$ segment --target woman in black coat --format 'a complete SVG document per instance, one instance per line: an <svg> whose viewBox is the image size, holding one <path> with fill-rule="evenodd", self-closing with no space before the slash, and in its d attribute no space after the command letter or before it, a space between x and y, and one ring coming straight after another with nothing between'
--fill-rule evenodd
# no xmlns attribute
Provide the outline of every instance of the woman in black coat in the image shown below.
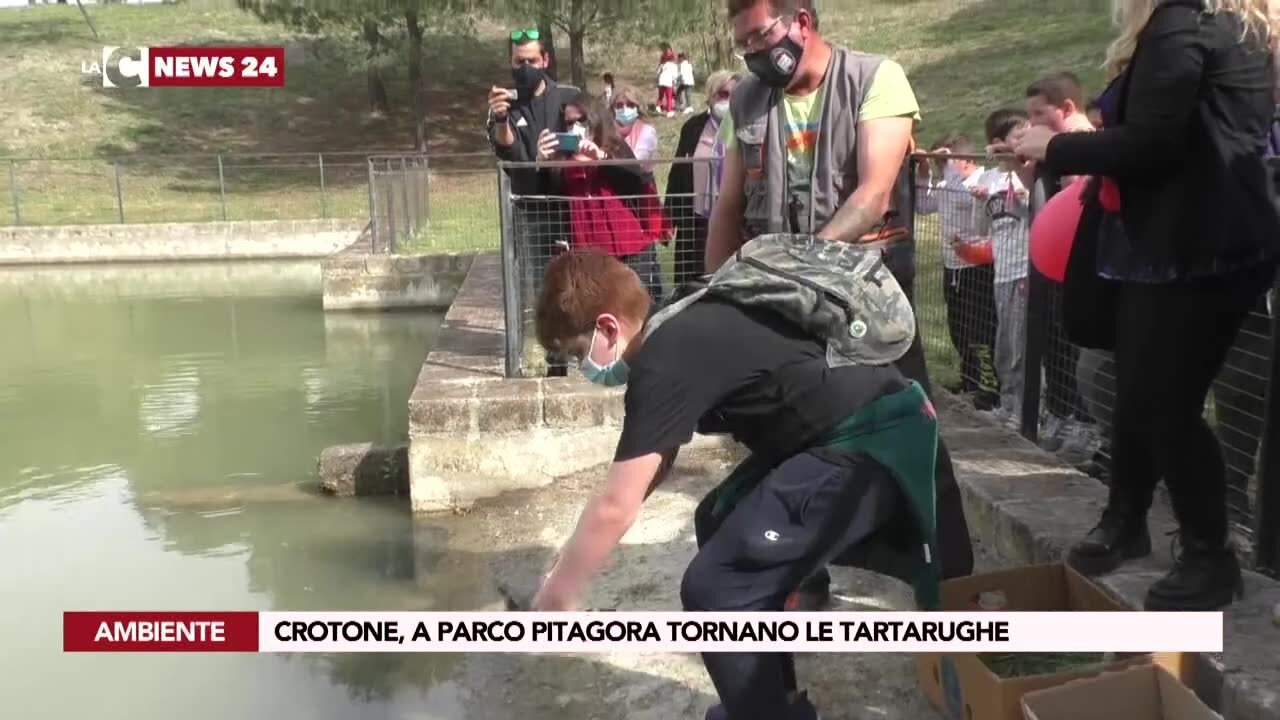
<svg viewBox="0 0 1280 720"><path fill-rule="evenodd" d="M729 99L740 75L727 71L719 71L710 75L706 83L708 108L690 117L682 126L675 157L699 159L694 163L673 163L669 173L664 206L676 229L675 266L675 285L679 287L700 277L705 273L705 247L710 209L718 183L723 144L717 141L721 120L727 116Z"/></svg>
<svg viewBox="0 0 1280 720"><path fill-rule="evenodd" d="M1104 573L1152 551L1146 520L1157 481L1165 479L1180 527L1180 549L1173 570L1149 589L1145 607L1154 610L1209 610L1227 605L1243 590L1239 562L1228 540L1225 470L1221 446L1203 416L1206 395L1247 313L1273 281L1280 240L1280 224L1263 153L1273 113L1272 30L1268 23L1268 0L1117 0L1123 31L1108 55L1115 80L1103 97L1104 129L1098 132L1061 134L1035 127L1014 140L1012 151L1063 175L1094 175L1091 200L1120 213L1124 232L1094 233L1094 248L1081 248L1082 232L1072 252L1096 252L1092 289L1108 286L1114 327L1116 390L1109 503L1097 527L1071 549L1071 564L1089 574ZM1073 281L1068 272L1066 304L1070 305ZM1097 293L1079 302L1097 303Z"/></svg>

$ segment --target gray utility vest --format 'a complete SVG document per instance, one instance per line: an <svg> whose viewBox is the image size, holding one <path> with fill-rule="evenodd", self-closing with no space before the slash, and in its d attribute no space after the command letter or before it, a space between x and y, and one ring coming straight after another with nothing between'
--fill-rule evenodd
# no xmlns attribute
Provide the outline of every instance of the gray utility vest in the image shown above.
<svg viewBox="0 0 1280 720"><path fill-rule="evenodd" d="M782 90L765 86L752 74L744 75L732 97L730 111L745 173L744 188L745 199L744 226L748 238L771 233L811 233L820 230L858 186L856 146L858 111L884 57L834 47L821 90L821 110L809 197L790 191L785 151L786 135ZM905 235L911 219L905 215L909 205L909 170L905 158L885 222L866 235L865 241Z"/></svg>

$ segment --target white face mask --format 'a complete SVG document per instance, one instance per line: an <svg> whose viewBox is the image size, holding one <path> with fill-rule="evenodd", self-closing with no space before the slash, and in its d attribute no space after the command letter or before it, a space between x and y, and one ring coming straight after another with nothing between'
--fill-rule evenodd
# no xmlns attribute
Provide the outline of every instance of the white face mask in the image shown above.
<svg viewBox="0 0 1280 720"><path fill-rule="evenodd" d="M586 125L582 123L574 123L570 130L570 132L576 135L580 138L584 139L588 137L588 129Z"/></svg>
<svg viewBox="0 0 1280 720"><path fill-rule="evenodd" d="M711 107L711 114L718 119L723 119L728 114L730 106L730 102L726 100L714 103Z"/></svg>

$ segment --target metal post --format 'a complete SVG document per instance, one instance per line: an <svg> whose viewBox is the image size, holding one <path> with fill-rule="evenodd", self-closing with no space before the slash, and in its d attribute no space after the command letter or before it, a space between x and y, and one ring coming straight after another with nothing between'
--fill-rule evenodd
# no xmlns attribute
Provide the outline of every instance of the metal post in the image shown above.
<svg viewBox="0 0 1280 720"><path fill-rule="evenodd" d="M321 212L322 218L328 219L327 208L325 177L323 155L322 153L318 153L320 192Z"/></svg>
<svg viewBox="0 0 1280 720"><path fill-rule="evenodd" d="M408 187L408 177L406 157L402 155L400 159L401 183L401 193L403 201L403 208L405 231L406 236L416 232L416 223Z"/></svg>
<svg viewBox="0 0 1280 720"><path fill-rule="evenodd" d="M377 252L377 242L379 225L377 220L378 210L375 185L374 159L371 157L366 157L369 201L370 223L369 227L370 231L370 253Z"/></svg>
<svg viewBox="0 0 1280 720"><path fill-rule="evenodd" d="M9 166L9 180L14 220L14 226L21 225L19 194L16 175L16 160L11 159Z"/></svg>
<svg viewBox="0 0 1280 720"><path fill-rule="evenodd" d="M424 218L425 224L429 225L431 215L430 210L431 206L430 202L431 184L429 155L424 153L422 170L423 174L424 188L423 194L424 200Z"/></svg>
<svg viewBox="0 0 1280 720"><path fill-rule="evenodd" d="M1024 369L1024 381L1021 414L1020 433L1032 442L1038 442L1042 366L1049 335L1049 323L1054 320L1050 316L1050 280L1039 273L1028 259L1027 277L1028 285L1028 296L1026 312L1026 333L1023 365ZM1030 228L1038 209L1034 184L1028 206L1027 228Z"/></svg>
<svg viewBox="0 0 1280 720"><path fill-rule="evenodd" d="M226 200L224 170L223 161L220 153L217 158L221 212L222 221L225 222L228 220Z"/></svg>
<svg viewBox="0 0 1280 720"><path fill-rule="evenodd" d="M113 166L117 204L119 223L123 225L125 221L123 208L119 161L113 161Z"/></svg>
<svg viewBox="0 0 1280 720"><path fill-rule="evenodd" d="M395 192L393 190L386 193L388 229L386 241L382 251L389 254L395 254L398 239L397 236L397 226L395 212ZM388 163L388 169L390 169L390 163Z"/></svg>
<svg viewBox="0 0 1280 720"><path fill-rule="evenodd" d="M520 304L521 292L521 274L514 235L510 179L504 167L505 163L499 161L497 170L498 176L498 200L500 227L500 244L503 276L504 340L505 375L509 378L520 377L522 372L523 322Z"/></svg>
<svg viewBox="0 0 1280 720"><path fill-rule="evenodd" d="M1272 319L1269 378L1267 384L1263 425L1260 441L1261 455L1257 471L1256 526L1255 540L1257 569L1275 577L1280 577L1280 389L1280 315L1279 308L1272 308ZM1280 300L1280 293L1275 293L1272 300Z"/></svg>

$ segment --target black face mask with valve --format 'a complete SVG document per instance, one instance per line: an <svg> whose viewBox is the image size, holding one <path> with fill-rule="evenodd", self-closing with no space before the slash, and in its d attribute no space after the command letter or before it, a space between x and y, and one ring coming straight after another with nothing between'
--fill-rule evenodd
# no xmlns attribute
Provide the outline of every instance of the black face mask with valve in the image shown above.
<svg viewBox="0 0 1280 720"><path fill-rule="evenodd" d="M512 69L512 73L517 93L517 102L526 103L532 99L539 85L545 79L543 70L528 64L523 64Z"/></svg>
<svg viewBox="0 0 1280 720"><path fill-rule="evenodd" d="M744 58L747 67L765 86L781 89L787 87L795 77L805 48L791 38L789 33L770 48L747 54Z"/></svg>

